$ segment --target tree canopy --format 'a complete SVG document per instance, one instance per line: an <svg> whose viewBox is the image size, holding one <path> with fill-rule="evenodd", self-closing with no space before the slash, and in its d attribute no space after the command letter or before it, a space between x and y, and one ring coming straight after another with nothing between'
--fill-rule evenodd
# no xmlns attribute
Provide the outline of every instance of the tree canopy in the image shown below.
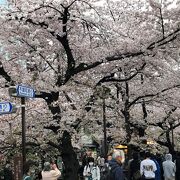
<svg viewBox="0 0 180 180"><path fill-rule="evenodd" d="M0 25L1 23L0 36L1 49L0 56L1 65L0 67L2 100L12 100L19 103L19 99L11 99L6 92L9 86L22 83L30 85L36 89L36 99L28 101L27 120L29 132L33 139L40 144L44 142L56 146L52 142L58 143L58 138L63 134L64 130L70 132L74 141L79 143L78 127L84 126L98 138L102 131L102 102L97 93L97 87L104 85L110 89L110 95L106 98L107 120L109 124L108 135L116 142L134 143L138 139L131 136L138 133L138 135L156 140L160 144L170 147L171 143L169 133L172 128L169 123L173 122L174 130L179 126L179 88L180 84L179 71L179 34L180 30L179 23L179 11L178 7L179 1L164 0L160 3L156 1L120 0L93 0L89 1L83 0L35 0L21 0L17 1L9 1L9 5L1 8ZM13 125L13 132L20 126L20 114L10 115L15 120L10 120ZM152 127L160 133L158 137L148 131ZM3 124L5 115L0 117ZM8 124L5 129L9 131Z"/></svg>

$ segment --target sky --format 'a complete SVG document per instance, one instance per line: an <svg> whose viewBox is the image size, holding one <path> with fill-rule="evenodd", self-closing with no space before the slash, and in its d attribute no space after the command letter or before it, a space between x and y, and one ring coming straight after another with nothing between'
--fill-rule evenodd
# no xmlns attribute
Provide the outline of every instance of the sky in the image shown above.
<svg viewBox="0 0 180 180"><path fill-rule="evenodd" d="M7 3L6 2L6 0L0 0L0 5Z"/></svg>

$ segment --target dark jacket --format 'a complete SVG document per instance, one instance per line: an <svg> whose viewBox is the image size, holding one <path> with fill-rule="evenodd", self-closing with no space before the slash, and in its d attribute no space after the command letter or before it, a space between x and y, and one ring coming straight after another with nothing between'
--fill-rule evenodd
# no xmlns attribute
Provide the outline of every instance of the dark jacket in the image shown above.
<svg viewBox="0 0 180 180"><path fill-rule="evenodd" d="M175 162L176 166L176 180L180 180L180 153L178 153L178 157L177 155Z"/></svg>
<svg viewBox="0 0 180 180"><path fill-rule="evenodd" d="M12 180L13 179L12 170L11 171L10 167L5 167L4 170L4 179L7 180Z"/></svg>
<svg viewBox="0 0 180 180"><path fill-rule="evenodd" d="M157 169L155 172L155 180L161 180L161 171L160 166L156 159L153 158L152 160L155 162Z"/></svg>
<svg viewBox="0 0 180 180"><path fill-rule="evenodd" d="M120 164L115 160L111 160L109 163L109 164L111 168L111 176L112 178L110 179L117 180L124 180L124 178L123 169L122 169Z"/></svg>
<svg viewBox="0 0 180 180"><path fill-rule="evenodd" d="M133 179L134 178L134 174L138 171L140 172L140 160L139 159L135 159L131 161L130 166L130 179ZM140 178L139 177L139 179L140 179Z"/></svg>

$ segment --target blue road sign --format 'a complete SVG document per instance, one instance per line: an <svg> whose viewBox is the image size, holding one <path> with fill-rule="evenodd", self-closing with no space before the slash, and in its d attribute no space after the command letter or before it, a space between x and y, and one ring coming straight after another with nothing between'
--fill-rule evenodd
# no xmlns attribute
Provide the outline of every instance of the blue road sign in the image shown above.
<svg viewBox="0 0 180 180"><path fill-rule="evenodd" d="M35 90L33 88L23 85L18 85L17 87L16 85L17 96L22 97L27 97L31 98L35 97Z"/></svg>
<svg viewBox="0 0 180 180"><path fill-rule="evenodd" d="M0 104L0 114L7 114L12 112L13 106L10 102L3 102L1 103Z"/></svg>

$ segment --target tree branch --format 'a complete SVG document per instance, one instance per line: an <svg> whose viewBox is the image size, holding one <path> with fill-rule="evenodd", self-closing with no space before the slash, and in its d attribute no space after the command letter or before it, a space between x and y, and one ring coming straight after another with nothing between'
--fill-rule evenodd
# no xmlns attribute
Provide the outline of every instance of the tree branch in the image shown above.
<svg viewBox="0 0 180 180"><path fill-rule="evenodd" d="M72 101L68 94L64 91L63 92L68 102L72 103ZM71 104L71 106L73 110L77 110L76 106L73 104Z"/></svg>
<svg viewBox="0 0 180 180"><path fill-rule="evenodd" d="M164 39L165 33L164 26L164 22L162 13L162 9L160 7L159 11L160 9L160 16L161 24L163 36Z"/></svg>
<svg viewBox="0 0 180 180"><path fill-rule="evenodd" d="M55 143L51 141L48 141L47 144L59 150L60 150L60 146Z"/></svg>
<svg viewBox="0 0 180 180"><path fill-rule="evenodd" d="M50 8L56 11L60 14L62 15L62 12L60 11L56 8L52 6L48 5L44 5L39 7L34 9L34 10L28 12L31 13L37 11L43 8Z"/></svg>
<svg viewBox="0 0 180 180"><path fill-rule="evenodd" d="M174 85L174 86L166 88L157 93L153 94L148 94L141 96L138 97L131 102L129 103L129 107L130 107L135 104L138 100L145 98L157 96L164 92L165 92L174 88L179 88L180 86L180 85Z"/></svg>
<svg viewBox="0 0 180 180"><path fill-rule="evenodd" d="M47 59L46 61L46 58L40 53L38 53L41 58L47 63L52 70L54 70L54 71L57 75L58 73L53 67ZM33 46L23 39L20 40L20 41L25 43L31 48L35 51L37 51L37 49Z"/></svg>
<svg viewBox="0 0 180 180"><path fill-rule="evenodd" d="M135 73L132 75L128 77L120 79L114 78L114 74L116 73L111 73L111 74L102 78L96 85L100 85L101 83L108 82L123 82L128 81L132 79L138 74L139 74L141 70L145 67L146 63L142 63L144 64L140 67L142 68L137 69Z"/></svg>
<svg viewBox="0 0 180 180"><path fill-rule="evenodd" d="M149 56L146 51L148 50L153 51L153 50L155 47L159 47L163 45L168 44L170 42L171 42L177 38L177 34L180 32L180 28L178 28L178 29L164 37L159 40L156 41L152 43L147 47L145 51L133 52L129 52L121 54L110 56L107 57L103 60L97 61L90 64L81 63L80 65L75 68L74 73L74 74L94 68L106 62L110 62L120 60L127 58L137 57L142 55L147 56Z"/></svg>
<svg viewBox="0 0 180 180"><path fill-rule="evenodd" d="M9 74L4 70L4 66L3 68L2 62L0 62L0 74L6 81L10 83L10 86L12 86L16 83L12 80L11 76L7 75Z"/></svg>

